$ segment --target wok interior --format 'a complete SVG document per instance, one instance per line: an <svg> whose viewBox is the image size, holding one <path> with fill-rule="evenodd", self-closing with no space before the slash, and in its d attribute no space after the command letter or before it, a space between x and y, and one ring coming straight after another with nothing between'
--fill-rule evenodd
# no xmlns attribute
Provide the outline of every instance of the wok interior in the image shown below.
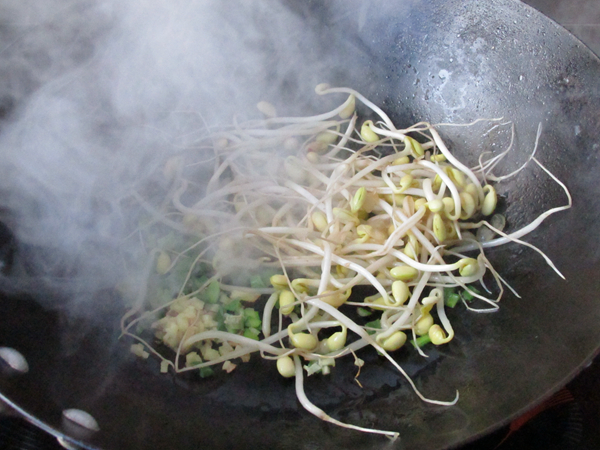
<svg viewBox="0 0 600 450"><path fill-rule="evenodd" d="M566 31L523 4L510 1L477 2L433 1L426 6L400 8L392 2L338 2L327 7L313 2L302 13L334 43L328 51L347 53L347 66L337 68L339 82L358 89L389 113L399 126L417 121L467 123L479 118L503 117L515 123L517 138L515 148L499 171L510 172L524 162L532 150L538 123L544 126L537 156L572 191L574 207L551 218L526 239L543 249L567 278L562 281L535 251L512 244L489 253L489 259L523 298L506 295L496 314L475 314L459 309L451 314L457 337L447 346L431 349L427 360L404 349L397 355L423 394L432 399L450 400L458 389L461 398L455 407L435 407L420 401L398 372L371 353L361 375L362 389L355 384L352 361L341 361L329 377L311 377L306 384L307 395L319 406L341 420L382 429L398 429L402 436L396 448L431 450L455 445L497 427L565 383L594 355L600 342L598 289L599 253L594 243L600 231L600 204L594 179L599 170L600 96L599 60ZM127 342L111 349L105 344L118 336L119 299L102 292L97 300L106 305L102 314L114 318L114 330L65 320L41 307L32 299L8 294L1 304L0 343L21 349L33 369L24 377L0 377L0 389L7 398L60 432L62 410L73 406L89 411L101 425L100 433L81 437L90 444L108 448L283 448L380 448L386 445L384 438L357 433L328 425L304 412L297 403L291 381L278 378L274 365L255 360L226 377L203 380L158 374L158 362L135 360L128 352ZM523 226L548 208L565 204L567 199L554 182L538 168L532 166L498 186L511 230ZM495 136L506 144L506 131L496 131L482 138L483 127L467 128L441 127L442 133L458 156L473 164ZM350 12L344 20L327 20L338 7Z"/></svg>

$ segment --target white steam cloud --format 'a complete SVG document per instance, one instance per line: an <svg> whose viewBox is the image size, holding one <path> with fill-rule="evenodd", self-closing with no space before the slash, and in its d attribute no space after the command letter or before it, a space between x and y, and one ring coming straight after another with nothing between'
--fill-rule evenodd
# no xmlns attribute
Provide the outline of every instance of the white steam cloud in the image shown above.
<svg viewBox="0 0 600 450"><path fill-rule="evenodd" d="M278 2L242 2L163 0L134 1L12 0L0 4L0 207L5 212L2 218L9 224L24 247L29 248L28 264L31 272L42 275L54 286L76 282L75 290L93 290L113 286L123 274L123 240L127 226L128 200L141 181L163 164L166 156L192 146L208 125L229 124L235 114L242 119L259 113L253 107L261 100L268 100L284 110L298 114L312 102L312 89L318 82L327 81L336 63L316 44L324 39L313 34L304 13Z"/></svg>

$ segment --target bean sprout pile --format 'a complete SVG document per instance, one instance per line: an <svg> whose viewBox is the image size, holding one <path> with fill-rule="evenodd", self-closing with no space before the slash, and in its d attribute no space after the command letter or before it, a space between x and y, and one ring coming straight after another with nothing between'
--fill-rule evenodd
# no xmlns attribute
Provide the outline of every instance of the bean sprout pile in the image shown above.
<svg viewBox="0 0 600 450"><path fill-rule="evenodd" d="M216 366L229 373L255 353L273 362L281 376L295 379L296 396L305 409L323 420L348 428L397 438L398 432L366 428L338 421L310 402L304 391L304 377L317 373L327 375L340 357L353 357L359 374L363 361L356 353L364 347L373 347L406 378L420 399L439 405L453 405L459 397L445 401L429 399L422 395L396 359L389 355L405 346L424 355L423 346L450 343L455 333L445 311L459 303L469 310L489 312L497 309L505 288L512 289L493 268L483 250L514 241L536 250L561 277L560 272L539 249L521 240L551 214L571 207L569 190L536 159L535 154L541 131L539 127L534 149L526 164L533 161L564 190L569 203L546 211L525 227L505 234L503 216L496 213L498 196L492 183L516 175L525 165L502 177L492 171L511 148L487 159L482 155L477 166L469 169L452 154L436 129L425 121L400 130L381 109L353 89L318 85L316 94L346 94L346 100L330 112L310 117L278 117L272 105L262 102L257 106L266 117L212 132L195 148L170 159L164 166L165 194L161 202L153 202L139 192L134 195L148 218L133 234L142 241L149 258L147 287L122 321L122 333L136 339L131 351L145 359L151 354L160 359L162 372L199 371L201 377L211 376ZM376 119L358 122L357 101Z"/></svg>

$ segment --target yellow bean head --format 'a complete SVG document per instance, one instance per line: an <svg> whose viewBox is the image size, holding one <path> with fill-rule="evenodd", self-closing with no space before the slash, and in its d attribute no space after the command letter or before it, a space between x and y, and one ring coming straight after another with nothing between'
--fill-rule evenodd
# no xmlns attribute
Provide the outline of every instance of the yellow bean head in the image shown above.
<svg viewBox="0 0 600 450"><path fill-rule="evenodd" d="M448 342L452 339L452 335L447 337L445 332L440 325L434 324L429 328L428 333L429 337L431 341L434 345L439 345L444 344Z"/></svg>
<svg viewBox="0 0 600 450"><path fill-rule="evenodd" d="M406 302L410 295L409 287L405 282L400 280L397 280L392 283L392 294L394 301L392 306L398 306L402 305Z"/></svg>
<svg viewBox="0 0 600 450"><path fill-rule="evenodd" d="M294 295L290 290L285 289L280 292L279 298L279 302L280 310L283 315L288 315L292 313L294 309L293 303L297 302Z"/></svg>
<svg viewBox="0 0 600 450"><path fill-rule="evenodd" d="M414 279L418 276L418 270L410 266L406 265L401 265L393 267L391 270L390 268L390 273L396 280L400 280L405 282L410 281Z"/></svg>
<svg viewBox="0 0 600 450"><path fill-rule="evenodd" d="M485 217L491 215L494 211L497 205L497 196L496 191L494 187L490 185L487 185L483 188L486 193L484 199L482 207L482 213Z"/></svg>
<svg viewBox="0 0 600 450"><path fill-rule="evenodd" d="M355 213L361 209L365 201L366 196L367 192L365 187L363 186L358 189L350 202L351 212Z"/></svg>
<svg viewBox="0 0 600 450"><path fill-rule="evenodd" d="M285 378L289 378L295 376L295 366L294 362L290 356L285 356L278 359L276 363L278 372Z"/></svg>
<svg viewBox="0 0 600 450"><path fill-rule="evenodd" d="M415 324L415 333L420 336L427 334L434 322L432 315L428 313L422 316Z"/></svg>
<svg viewBox="0 0 600 450"><path fill-rule="evenodd" d="M380 137L370 128L373 124L373 122L369 120L364 122L361 128L360 134L362 139L366 142L370 143L379 141Z"/></svg>
<svg viewBox="0 0 600 450"><path fill-rule="evenodd" d="M390 336L385 339L377 339L377 341L385 351L393 351L397 350L402 347L406 343L407 337L405 333L401 331L396 331Z"/></svg>

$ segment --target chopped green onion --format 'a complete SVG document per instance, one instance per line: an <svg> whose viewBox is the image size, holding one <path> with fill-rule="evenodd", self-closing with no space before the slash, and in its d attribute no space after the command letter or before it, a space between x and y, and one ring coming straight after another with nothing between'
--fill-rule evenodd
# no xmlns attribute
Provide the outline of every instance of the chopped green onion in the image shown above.
<svg viewBox="0 0 600 450"><path fill-rule="evenodd" d="M231 312L240 313L242 309L241 301L238 299L232 301L226 305L224 307L226 311Z"/></svg>
<svg viewBox="0 0 600 450"><path fill-rule="evenodd" d="M204 300L209 303L214 304L218 302L220 295L220 283L214 279L207 287L203 297Z"/></svg>
<svg viewBox="0 0 600 450"><path fill-rule="evenodd" d="M200 276L202 277L194 278L192 280L192 285L194 290L200 289L208 280L208 278L204 275Z"/></svg>
<svg viewBox="0 0 600 450"><path fill-rule="evenodd" d="M250 317L245 320L245 326L250 328L254 328L257 329L261 327L262 323L262 321L258 318Z"/></svg>
<svg viewBox="0 0 600 450"><path fill-rule="evenodd" d="M381 328L381 324L380 319L378 319L373 321L372 321L365 324L364 326L370 328L380 329ZM366 331L370 334L374 334L376 332L373 330L368 330Z"/></svg>
<svg viewBox="0 0 600 450"><path fill-rule="evenodd" d="M214 318L217 323L217 330L222 331L227 331L227 329L225 325L225 312L223 306L220 306L217 312L216 313Z"/></svg>
<svg viewBox="0 0 600 450"><path fill-rule="evenodd" d="M215 374L214 370L210 367L203 367L199 369L200 377L203 378L207 378L212 376Z"/></svg>
<svg viewBox="0 0 600 450"><path fill-rule="evenodd" d="M444 295L444 302L446 306L450 308L454 308L458 303L460 300L460 295L455 292L453 292L448 295L447 296L445 292Z"/></svg>
<svg viewBox="0 0 600 450"><path fill-rule="evenodd" d="M244 308L243 313L245 318L255 318L260 319L260 316L258 312L251 308Z"/></svg>
<svg viewBox="0 0 600 450"><path fill-rule="evenodd" d="M242 315L234 315L225 313L224 316L224 324L228 332L235 333L241 330L244 326L244 319Z"/></svg>
<svg viewBox="0 0 600 450"><path fill-rule="evenodd" d="M373 311L369 309L360 307L358 307L357 310L358 315L361 317L366 317L372 315Z"/></svg>
<svg viewBox="0 0 600 450"><path fill-rule="evenodd" d="M259 339L259 331L253 328L248 328L244 330L243 336L248 338L253 339L258 341Z"/></svg>
<svg viewBox="0 0 600 450"><path fill-rule="evenodd" d="M250 278L250 284L252 288L257 289L263 288L267 287L262 278L260 275L252 275Z"/></svg>
<svg viewBox="0 0 600 450"><path fill-rule="evenodd" d="M420 348L427 344L431 342L431 339L428 334L416 338L418 339L415 340L411 340L412 345Z"/></svg>
<svg viewBox="0 0 600 450"><path fill-rule="evenodd" d="M468 286L468 289L472 292L466 291L468 290L463 290L462 294L461 294L463 299L468 302L472 301L474 298L474 296L470 293L473 292L477 294L480 294L480 292L477 288L470 286Z"/></svg>

